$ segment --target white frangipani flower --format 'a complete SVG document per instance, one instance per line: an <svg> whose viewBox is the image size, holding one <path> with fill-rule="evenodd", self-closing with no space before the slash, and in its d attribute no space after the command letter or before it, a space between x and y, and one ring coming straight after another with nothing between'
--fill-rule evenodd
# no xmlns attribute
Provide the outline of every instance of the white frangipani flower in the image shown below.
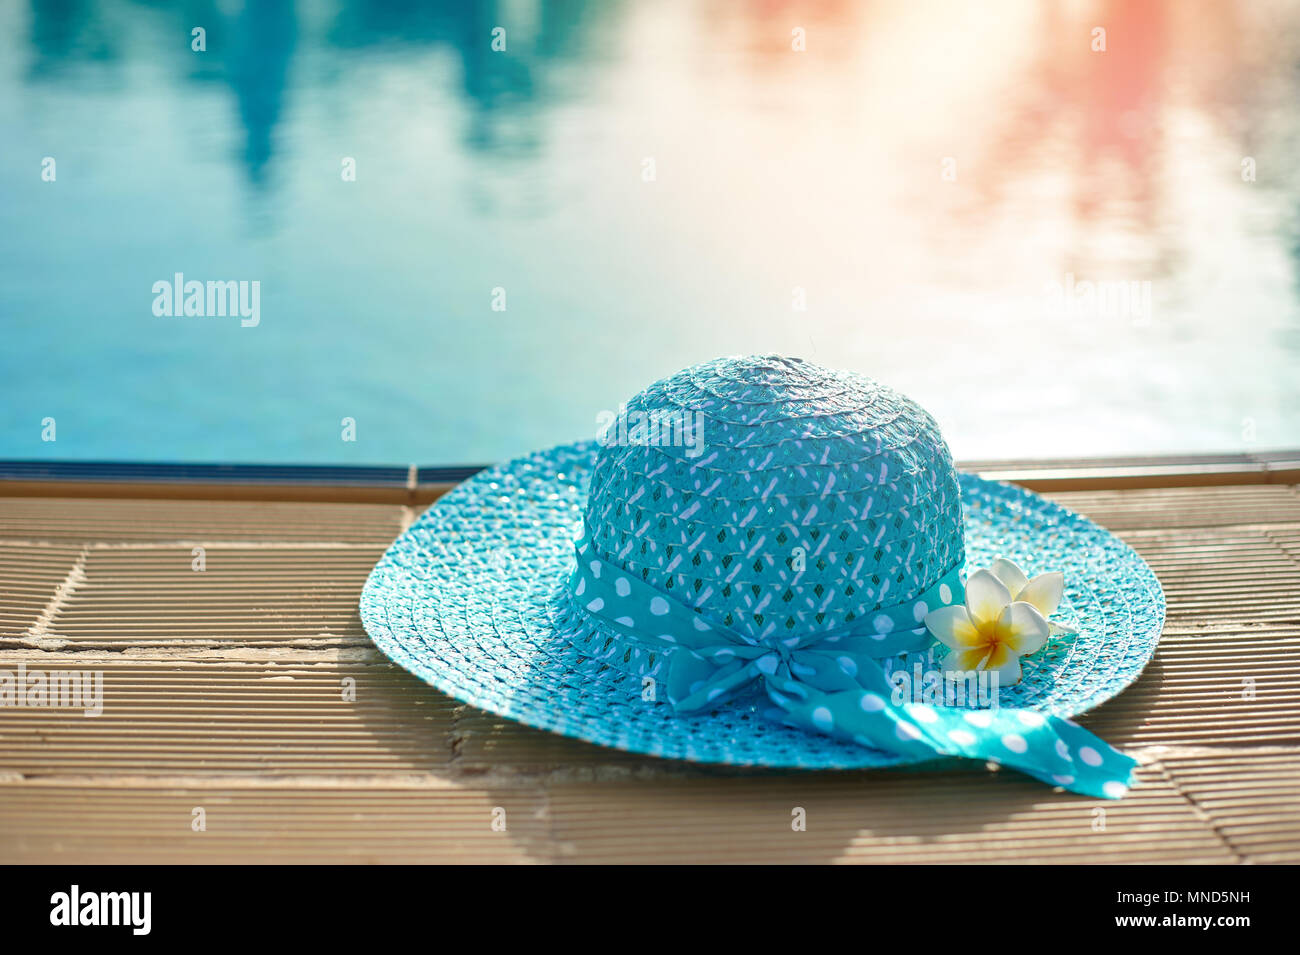
<svg viewBox="0 0 1300 955"><path fill-rule="evenodd" d="M976 571L966 582L966 604L940 608L926 615L924 622L929 631L951 651L942 662L946 671L990 670L998 673L1000 682L1010 685L1018 683L1022 676L1020 657L1037 652L1053 632L1066 630L1047 621L1047 616L1055 611L1063 592L1064 576L1058 572L1041 574L1031 580L1010 560L998 558L989 569Z"/></svg>

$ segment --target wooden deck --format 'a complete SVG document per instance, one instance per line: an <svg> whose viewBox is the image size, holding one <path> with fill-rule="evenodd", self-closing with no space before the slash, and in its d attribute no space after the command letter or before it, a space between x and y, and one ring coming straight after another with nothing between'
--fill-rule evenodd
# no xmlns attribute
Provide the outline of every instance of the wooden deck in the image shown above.
<svg viewBox="0 0 1300 955"><path fill-rule="evenodd" d="M295 494L291 488L262 489L47 481L31 477L0 482L0 670L103 672L102 716L46 707L0 707L0 862L472 861L1103 862L1300 862L1300 454L1224 467L1186 460L1033 468L981 465L982 470L1019 478L1115 530L1153 565L1165 588L1170 612L1161 648L1139 683L1083 720L1095 733L1139 756L1141 786L1117 804L1057 793L1015 775L981 770L781 774L720 771L622 754L521 727L456 703L389 664L368 642L355 608L368 569L433 493L413 476L349 503L345 491ZM794 807L807 810L807 832L791 831ZM195 547L202 547L206 570L193 570Z"/></svg>

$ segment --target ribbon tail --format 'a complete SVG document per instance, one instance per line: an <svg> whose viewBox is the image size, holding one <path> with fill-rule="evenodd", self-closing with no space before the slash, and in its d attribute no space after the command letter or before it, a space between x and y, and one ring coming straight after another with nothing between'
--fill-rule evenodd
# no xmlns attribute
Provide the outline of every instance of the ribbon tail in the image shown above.
<svg viewBox="0 0 1300 955"><path fill-rule="evenodd" d="M669 668L669 698L676 712L687 714L698 712L727 701L738 691L752 684L760 674L751 660L737 659L720 668L711 664L692 652L679 652L673 655Z"/></svg>
<svg viewBox="0 0 1300 955"><path fill-rule="evenodd" d="M801 692L792 692L792 681L767 677L769 695L792 725L871 748L913 757L950 756L1003 764L1052 785L1093 797L1119 799L1132 787L1135 760L1071 721L1018 709L963 709L915 703L894 704L888 691L858 690L821 691L804 684L793 683Z"/></svg>

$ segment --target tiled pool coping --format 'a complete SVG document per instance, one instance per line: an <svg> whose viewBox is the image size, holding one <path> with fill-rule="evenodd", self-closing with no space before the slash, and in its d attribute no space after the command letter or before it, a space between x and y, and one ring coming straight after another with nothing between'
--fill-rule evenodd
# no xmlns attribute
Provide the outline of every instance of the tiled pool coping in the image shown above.
<svg viewBox="0 0 1300 955"><path fill-rule="evenodd" d="M337 501L413 504L428 503L485 465L393 466L344 465L212 464L81 461L14 461L0 461L0 495L147 497L206 499ZM1300 482L1300 449L1250 453L1140 457L958 462L958 467L994 479L1013 482L1037 490L1059 490L1292 483Z"/></svg>

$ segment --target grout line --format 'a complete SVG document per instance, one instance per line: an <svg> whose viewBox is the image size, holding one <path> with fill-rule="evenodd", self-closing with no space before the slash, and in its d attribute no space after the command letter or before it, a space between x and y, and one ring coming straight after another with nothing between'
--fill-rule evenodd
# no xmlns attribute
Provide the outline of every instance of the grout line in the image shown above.
<svg viewBox="0 0 1300 955"><path fill-rule="evenodd" d="M1203 532L1209 534L1230 531L1251 531L1266 534L1274 531L1295 530L1300 529L1300 522L1287 521L1285 522L1217 524L1192 523L1184 524L1169 524L1160 526L1122 527L1111 532L1121 536L1143 537L1160 536L1176 533ZM1060 502L1069 507L1071 501ZM1095 516L1089 520L1099 520Z"/></svg>
<svg viewBox="0 0 1300 955"><path fill-rule="evenodd" d="M68 656L71 663L94 659L103 662L117 662L169 664L180 662L204 663L213 660L226 660L232 658L222 655L229 651L264 654L245 662L268 662L307 663L316 662L311 655L325 653L360 653L376 655L365 659L341 661L392 666L374 646L365 646L370 641L364 635L326 637L266 638L264 647L253 644L223 645L222 641L198 637L192 638L195 642L182 644L171 643L121 644L104 642L101 638L90 637L66 638L44 637L32 641L34 648L52 654L56 652ZM0 637L0 659L7 654L18 654L25 648L24 637ZM175 652L174 656L163 655L169 648Z"/></svg>
<svg viewBox="0 0 1300 955"><path fill-rule="evenodd" d="M1265 540L1293 566L1300 568L1300 557L1292 553L1278 540L1273 535L1278 528L1275 527L1271 529L1264 529L1262 532Z"/></svg>
<svg viewBox="0 0 1300 955"><path fill-rule="evenodd" d="M449 760L447 765L449 769L458 770L457 763L462 755L461 748L464 738L456 735L461 716L470 705L459 701L453 701L457 704L452 707L450 714L450 721L447 729L446 736L448 746Z"/></svg>
<svg viewBox="0 0 1300 955"><path fill-rule="evenodd" d="M167 794L171 789L294 790L334 790L360 794L401 790L447 791L466 789L465 780L458 775L438 771L424 772L374 772L354 774L296 773L257 775L246 772L216 772L209 774L181 773L144 773L127 771L112 773L40 772L36 773L0 772L0 786L49 787L78 787L104 789L145 789L157 794ZM537 779L523 774L509 776L502 774L481 787L468 787L476 790L500 789L537 790Z"/></svg>
<svg viewBox="0 0 1300 955"><path fill-rule="evenodd" d="M175 772L152 773L135 771L89 772L44 771L32 772L0 771L0 784L124 787L193 787L270 789L322 787L368 789L445 788L449 785L477 790L535 788L574 784L663 782L706 783L747 779L745 774L718 776L696 767L646 756L642 765L590 763L508 769L456 767L461 754L456 752L448 763L428 772L301 773L297 772L258 773L253 771ZM1198 820L1214 824L1207 811L1177 781L1162 760L1141 760L1142 768L1156 772L1193 809ZM1300 746L1248 748L1234 754L1240 758L1278 753L1300 757ZM800 777L800 772L757 771L752 778L793 780ZM1183 758L1188 752L1166 747L1166 755ZM972 777L977 771L973 763L967 768ZM1228 756L1221 750L1213 755Z"/></svg>
<svg viewBox="0 0 1300 955"><path fill-rule="evenodd" d="M1218 824L1193 795L1183 788L1161 760L1157 760L1148 765L1156 770L1162 778L1187 805L1194 815L1220 842L1238 864L1245 864L1250 860L1238 850L1227 835L1221 830Z"/></svg>
<svg viewBox="0 0 1300 955"><path fill-rule="evenodd" d="M577 849L569 842L562 843L557 840L554 815L552 811L553 796L551 786L545 779L541 779L537 786L539 805L537 813L543 829L544 839L542 845L545 861L551 864L559 862L563 856L576 856Z"/></svg>
<svg viewBox="0 0 1300 955"><path fill-rule="evenodd" d="M1300 742L1253 745L1229 744L1217 745L1191 744L1187 745L1155 743L1135 746L1124 745L1125 751L1140 757L1140 762L1163 765L1166 760L1205 757L1258 757L1274 755L1291 755L1300 756Z"/></svg>
<svg viewBox="0 0 1300 955"><path fill-rule="evenodd" d="M418 468L414 463L408 466L405 488L406 491L403 503L403 510L406 510L415 503L418 489ZM403 524L403 531L407 525Z"/></svg>
<svg viewBox="0 0 1300 955"><path fill-rule="evenodd" d="M236 667L282 666L291 668L368 667L391 669L395 665L365 637L359 635L345 638L296 638L292 646L279 640L269 646L231 645L226 646L161 644L120 646L71 639L56 650L46 650L47 661L74 663L94 661L144 668L159 668L163 671L187 665L206 670L221 663ZM0 639L0 663L24 661L29 648L14 645L21 637ZM317 646L303 646L305 640L318 640Z"/></svg>
<svg viewBox="0 0 1300 955"><path fill-rule="evenodd" d="M23 635L23 639L27 640L39 650L56 650L68 645L68 640L50 635L50 628L56 616L79 586L87 582L85 568L90 546L83 546L78 554L64 579L56 588L51 598L36 619Z"/></svg>

